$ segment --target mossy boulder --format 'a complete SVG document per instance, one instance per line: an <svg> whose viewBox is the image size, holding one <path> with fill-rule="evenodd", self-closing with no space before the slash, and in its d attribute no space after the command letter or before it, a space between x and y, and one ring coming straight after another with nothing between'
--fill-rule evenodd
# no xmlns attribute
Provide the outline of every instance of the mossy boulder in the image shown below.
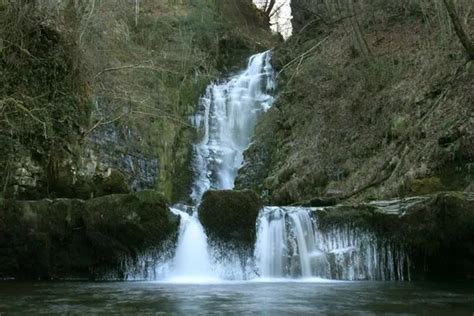
<svg viewBox="0 0 474 316"><path fill-rule="evenodd" d="M13 277L20 279L101 278L111 273L119 277L125 272L120 264L123 259L135 259L142 253L159 248L165 240L177 234L178 218L170 213L162 195L153 191L143 191L138 193L110 195L86 201L77 199L64 199L29 201L0 200L0 278Z"/></svg>
<svg viewBox="0 0 474 316"><path fill-rule="evenodd" d="M95 194L99 196L110 194L115 194L130 193L130 187L126 178L124 174L118 170L112 168L109 173L104 177L96 180L96 190Z"/></svg>
<svg viewBox="0 0 474 316"><path fill-rule="evenodd" d="M263 206L262 202L255 192L248 190L237 191L229 190L215 191L211 190L206 192L203 197L201 205L199 207L199 218L203 225L209 237L215 240L230 243L239 247L250 248L254 246L256 235L256 222L259 211Z"/></svg>

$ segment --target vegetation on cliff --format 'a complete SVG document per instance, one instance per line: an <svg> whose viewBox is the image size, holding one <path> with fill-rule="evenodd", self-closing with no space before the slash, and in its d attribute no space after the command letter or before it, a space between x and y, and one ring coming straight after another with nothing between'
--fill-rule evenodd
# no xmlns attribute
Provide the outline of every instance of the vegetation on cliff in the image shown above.
<svg viewBox="0 0 474 316"><path fill-rule="evenodd" d="M70 277L101 278L111 271L119 278L124 276L123 260L136 261L139 255L162 246L164 241L176 236L178 221L167 208L164 200L188 202L192 178L192 145L197 136L188 118L195 113L197 101L209 82L239 69L251 53L268 49L279 42L272 55L280 89L273 107L262 116L235 184L240 191L210 191L204 194L198 215L211 241L250 251L256 240L255 222L263 203L282 205L294 204L318 206L317 219L323 229L343 226L371 230L385 241L408 249L416 275L460 277L472 277L474 226L472 196L462 193L439 193L445 190L461 192L474 190L474 90L471 0L404 0L324 1L300 0L292 2L294 35L285 43L269 33L269 16L276 2L268 0L265 12L258 12L250 0L134 1L0 0L0 209L0 277L47 279ZM385 212L368 200L438 193L399 212ZM364 203L336 205L339 201Z"/></svg>
<svg viewBox="0 0 474 316"><path fill-rule="evenodd" d="M75 197L88 198L110 192L102 187L102 183L118 180L117 174L123 174L123 181L116 186L120 192L127 192L126 187L136 190L147 188L160 189L170 200L186 199L191 179L190 162L194 131L187 118L195 112L195 106L207 83L241 65L250 53L266 49L274 41L263 18L248 0L220 1L199 0L186 2L177 1L0 1L0 146L5 149L0 161L0 180L3 196L22 198L59 197Z"/></svg>
<svg viewBox="0 0 474 316"><path fill-rule="evenodd" d="M472 190L474 153L473 67L453 27L447 10L442 1L385 1L372 0L359 2L323 1L292 1L294 35L274 51L274 63L278 73L279 93L273 108L263 116L256 130L255 140L246 153L246 162L237 180L237 187L255 189L270 203L282 205L324 197L351 198L360 200L421 194L443 190ZM469 16L473 4L469 1L456 1L456 11L465 33L472 38L474 27Z"/></svg>

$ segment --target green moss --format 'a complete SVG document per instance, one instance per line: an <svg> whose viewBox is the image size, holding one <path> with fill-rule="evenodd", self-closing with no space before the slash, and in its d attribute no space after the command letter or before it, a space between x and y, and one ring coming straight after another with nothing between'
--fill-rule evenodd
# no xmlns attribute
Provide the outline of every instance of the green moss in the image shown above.
<svg viewBox="0 0 474 316"><path fill-rule="evenodd" d="M332 207L328 207L317 211L315 215L321 230L325 231L342 228L348 226L363 230L371 231L377 234L382 240L391 240L396 238L393 234L397 228L396 219L397 221L398 216L393 214L385 214L381 212L374 206L365 204L361 204L357 205L343 205Z"/></svg>
<svg viewBox="0 0 474 316"><path fill-rule="evenodd" d="M210 238L220 241L227 242L246 248L252 248L255 242L256 234L256 229L255 224L259 211L263 206L261 201L257 195L251 190L236 191L226 190L218 191L209 190L204 194L201 205L199 207L199 217Z"/></svg>
<svg viewBox="0 0 474 316"><path fill-rule="evenodd" d="M441 180L437 177L430 177L428 178L416 179L412 180L409 186L409 192L413 195L422 195L441 191L445 188L444 187L441 182Z"/></svg>
<svg viewBox="0 0 474 316"><path fill-rule="evenodd" d="M98 196L109 194L117 194L126 193L130 192L130 188L128 184L127 180L123 173L116 169L112 169L110 173L106 178L100 179L96 182L95 195Z"/></svg>
<svg viewBox="0 0 474 316"><path fill-rule="evenodd" d="M124 258L136 258L140 253L159 248L165 240L176 235L178 226L178 218L170 213L161 194L154 191L144 191L139 193L110 195L86 201L71 199L62 199L18 202L5 199L0 205L0 277L12 277L32 279L73 277L92 278L100 277L110 272L122 273L119 263Z"/></svg>
<svg viewBox="0 0 474 316"><path fill-rule="evenodd" d="M458 278L462 279L471 277L474 270L474 200L465 194L457 192L447 192L436 195L423 206L409 210L405 216L401 218L400 230L409 246L414 267L414 272L421 278Z"/></svg>

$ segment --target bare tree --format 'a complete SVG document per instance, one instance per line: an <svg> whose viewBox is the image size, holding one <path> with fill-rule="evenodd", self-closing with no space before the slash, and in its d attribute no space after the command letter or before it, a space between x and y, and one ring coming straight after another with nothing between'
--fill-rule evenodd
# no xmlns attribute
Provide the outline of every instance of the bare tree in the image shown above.
<svg viewBox="0 0 474 316"><path fill-rule="evenodd" d="M266 0L264 8L264 12L266 16L270 17L272 13L274 7L276 3L276 0Z"/></svg>
<svg viewBox="0 0 474 316"><path fill-rule="evenodd" d="M468 35L465 33L460 20L456 11L454 4L452 0L442 0L447 10L454 27L454 29L459 39L467 53L469 59L472 60L474 59L474 46L473 42L469 39Z"/></svg>
<svg viewBox="0 0 474 316"><path fill-rule="evenodd" d="M139 10L140 10L139 7L139 0L135 0L135 26L138 26Z"/></svg>

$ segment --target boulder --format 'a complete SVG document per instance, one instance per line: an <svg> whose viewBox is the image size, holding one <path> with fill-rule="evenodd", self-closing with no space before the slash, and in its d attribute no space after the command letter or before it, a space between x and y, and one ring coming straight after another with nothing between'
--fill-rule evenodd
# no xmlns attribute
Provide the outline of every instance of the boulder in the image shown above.
<svg viewBox="0 0 474 316"><path fill-rule="evenodd" d="M62 199L30 201L0 200L0 278L13 277L19 279L47 279L80 278L94 279L113 275L119 278L125 274L121 262L125 259L136 259L140 254L159 248L164 241L176 234L178 226L178 218L170 213L162 195L153 191L144 191L135 193L110 195L85 201L78 199Z"/></svg>
<svg viewBox="0 0 474 316"><path fill-rule="evenodd" d="M210 238L215 240L233 244L239 247L252 248L255 242L256 234L256 222L259 211L263 206L262 202L255 192L248 190L237 191L227 190L215 191L211 190L206 192L203 196L202 202L199 207L199 218Z"/></svg>

